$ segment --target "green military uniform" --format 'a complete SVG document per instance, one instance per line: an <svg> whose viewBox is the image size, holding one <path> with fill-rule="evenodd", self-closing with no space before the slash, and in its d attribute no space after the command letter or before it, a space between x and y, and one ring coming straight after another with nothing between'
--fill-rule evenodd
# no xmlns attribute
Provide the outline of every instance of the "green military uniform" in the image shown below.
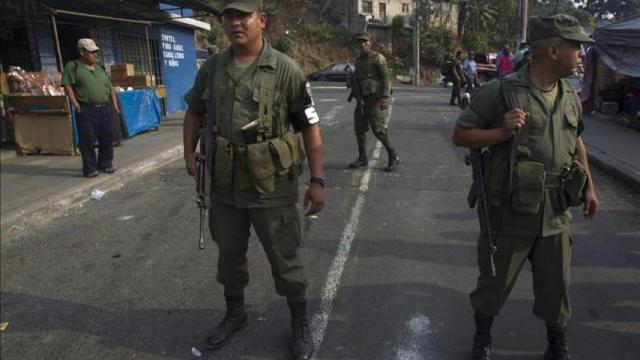
<svg viewBox="0 0 640 360"><path fill-rule="evenodd" d="M304 300L307 282L297 250L301 240L300 220L295 204L298 198L298 181L304 156L296 131L308 125L297 121L294 114L305 110L305 98L310 96L306 89L306 77L299 67L287 56L275 50L265 41L262 52L255 63L249 65L235 64L230 48L209 58L199 70L193 87L185 97L190 108L202 113L206 112L206 124L200 138L206 145L207 173L211 178L207 183L211 201L210 224L212 235L219 248L218 273L217 279L224 286L226 297L240 296L249 281L246 256L250 224L254 227L271 265L277 293L295 300ZM249 124L249 130L241 130Z"/></svg>
<svg viewBox="0 0 640 360"><path fill-rule="evenodd" d="M355 70L352 76L352 85L354 89L354 93L358 101L354 113L354 130L356 134L359 155L359 159L363 160L367 159L366 150L366 135L370 128L375 136L385 147L389 155L389 159L397 158L397 154L391 145L385 123L384 111L380 107L381 101L388 101L390 94L390 81L385 57L381 54L375 51L371 50L368 54L362 53L355 59ZM370 40L369 36L365 33L357 35L357 40Z"/></svg>
<svg viewBox="0 0 640 360"><path fill-rule="evenodd" d="M570 196L576 192L566 175L568 170L577 166L577 140L583 129L581 104L577 93L567 80L561 79L553 89L546 91L536 88L529 78L529 67L525 66L517 72L501 80L491 81L475 94L469 107L460 115L457 124L465 128L489 129L502 127L504 114L510 109L507 98L515 99L528 115L527 124L522 129L511 189L506 203L501 190L505 185L504 180L509 168L510 147L508 142L490 146L491 157L485 164L486 173L485 180L489 199L492 227L498 227L496 243L498 251L495 255L496 277L491 277L488 250L488 240L482 235L478 243L478 261L480 272L476 288L470 295L471 303L476 314L486 318L495 316L505 302L526 259L531 262L535 300L533 312L551 326L565 327L570 315L570 307L568 291L570 268L570 248L569 223L572 218L568 207L578 205ZM532 41L561 35L557 31L567 21L563 15L547 18L536 18L532 27ZM546 25L549 18L558 18L555 24ZM584 35L574 41L589 41ZM556 32L548 30L549 26L556 26ZM584 184L578 192L584 191Z"/></svg>

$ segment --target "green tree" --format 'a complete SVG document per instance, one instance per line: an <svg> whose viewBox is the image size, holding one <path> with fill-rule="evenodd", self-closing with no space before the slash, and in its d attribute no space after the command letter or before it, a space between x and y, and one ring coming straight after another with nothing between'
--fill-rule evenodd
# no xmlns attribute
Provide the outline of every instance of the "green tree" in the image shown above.
<svg viewBox="0 0 640 360"><path fill-rule="evenodd" d="M627 17L640 14L640 0L574 0L579 5L580 9L584 10L591 14L597 19L609 19L612 15L616 21L617 20Z"/></svg>
<svg viewBox="0 0 640 360"><path fill-rule="evenodd" d="M465 26L468 31L476 32L481 31L485 31L489 29L497 19L497 10L494 6L495 3L484 0L470 0L466 2L465 11Z"/></svg>

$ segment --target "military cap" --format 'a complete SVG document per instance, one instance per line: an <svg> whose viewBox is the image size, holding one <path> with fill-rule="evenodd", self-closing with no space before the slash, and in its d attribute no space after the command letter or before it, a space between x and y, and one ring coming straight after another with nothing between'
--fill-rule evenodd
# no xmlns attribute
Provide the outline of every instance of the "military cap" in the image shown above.
<svg viewBox="0 0 640 360"><path fill-rule="evenodd" d="M556 14L556 15L544 17L532 17L529 23L529 41L533 42L539 40L558 37L568 40L586 43L592 43L596 41L586 35L578 20L573 16L565 14Z"/></svg>
<svg viewBox="0 0 640 360"><path fill-rule="evenodd" d="M370 35L366 32L360 32L362 33L358 33L355 37L356 42L357 41L362 40L371 40L371 39Z"/></svg>
<svg viewBox="0 0 640 360"><path fill-rule="evenodd" d="M263 0L225 0L224 3L223 12L229 9L237 10L242 12L249 13L255 12L263 9Z"/></svg>

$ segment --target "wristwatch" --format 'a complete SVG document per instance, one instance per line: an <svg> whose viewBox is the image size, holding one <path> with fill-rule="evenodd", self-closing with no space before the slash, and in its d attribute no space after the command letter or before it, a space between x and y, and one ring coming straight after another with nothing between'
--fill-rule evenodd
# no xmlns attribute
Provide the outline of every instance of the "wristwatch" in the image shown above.
<svg viewBox="0 0 640 360"><path fill-rule="evenodd" d="M315 177L313 175L310 179L310 183L314 183L318 184L322 187L324 188L325 186L325 178L321 177Z"/></svg>

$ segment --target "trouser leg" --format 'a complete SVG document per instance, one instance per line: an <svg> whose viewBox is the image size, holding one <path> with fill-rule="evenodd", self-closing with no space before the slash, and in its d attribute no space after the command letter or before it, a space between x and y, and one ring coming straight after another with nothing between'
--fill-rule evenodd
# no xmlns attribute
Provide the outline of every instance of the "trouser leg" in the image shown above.
<svg viewBox="0 0 640 360"><path fill-rule="evenodd" d="M533 308L534 314L545 321L549 326L565 327L571 313L568 290L570 279L570 262L571 254L569 232L565 231L564 233L538 239L531 252L530 259L532 265L533 285L535 300Z"/></svg>
<svg viewBox="0 0 640 360"><path fill-rule="evenodd" d="M248 210L251 221L270 263L277 293L282 296L286 296L290 300L296 302L305 301L307 282L302 263L297 251L302 237L299 214L295 204L285 206L266 208L252 208Z"/></svg>
<svg viewBox="0 0 640 360"><path fill-rule="evenodd" d="M249 281L249 277L246 254L248 249L249 231L250 223L247 209L237 208L233 206L215 202L213 202L209 213L209 223L213 238L217 245L219 252L217 281L224 286L226 297L236 297L241 296Z"/></svg>
<svg viewBox="0 0 640 360"><path fill-rule="evenodd" d="M496 276L492 277L490 271L490 263L488 250L489 244L486 237L481 236L478 242L478 262L480 273L477 282L476 288L470 295L471 304L476 313L486 317L493 317L497 315L508 297L522 268L524 263L530 252L534 242L534 237L506 236L501 236L498 240L497 245L498 251L494 256L496 271Z"/></svg>
<svg viewBox="0 0 640 360"><path fill-rule="evenodd" d="M454 104L454 101L457 100L459 105L461 99L460 90L461 84L460 80L458 80L454 79L453 84L450 102L450 104Z"/></svg>
<svg viewBox="0 0 640 360"><path fill-rule="evenodd" d="M112 113L110 106L106 106L98 109L100 113L97 134L99 143L98 152L98 169L106 169L112 167L113 153L113 136Z"/></svg>
<svg viewBox="0 0 640 360"><path fill-rule="evenodd" d="M364 113L365 109L361 102L357 102L354 114L354 131L355 131L358 149L358 159L362 160L366 160L367 158L366 148L367 132L369 129L369 125Z"/></svg>
<svg viewBox="0 0 640 360"><path fill-rule="evenodd" d="M381 143L385 148L390 158L396 157L396 153L389 140L388 130L385 125L385 119L384 112L380 109L380 105L378 100L375 101L367 102L365 110L365 115L374 135Z"/></svg>
<svg viewBox="0 0 640 360"><path fill-rule="evenodd" d="M96 157L94 146L96 140L97 126L98 121L96 118L95 109L85 105L77 115L77 126L79 141L79 148L82 160L82 171L85 176L88 174L97 170Z"/></svg>

